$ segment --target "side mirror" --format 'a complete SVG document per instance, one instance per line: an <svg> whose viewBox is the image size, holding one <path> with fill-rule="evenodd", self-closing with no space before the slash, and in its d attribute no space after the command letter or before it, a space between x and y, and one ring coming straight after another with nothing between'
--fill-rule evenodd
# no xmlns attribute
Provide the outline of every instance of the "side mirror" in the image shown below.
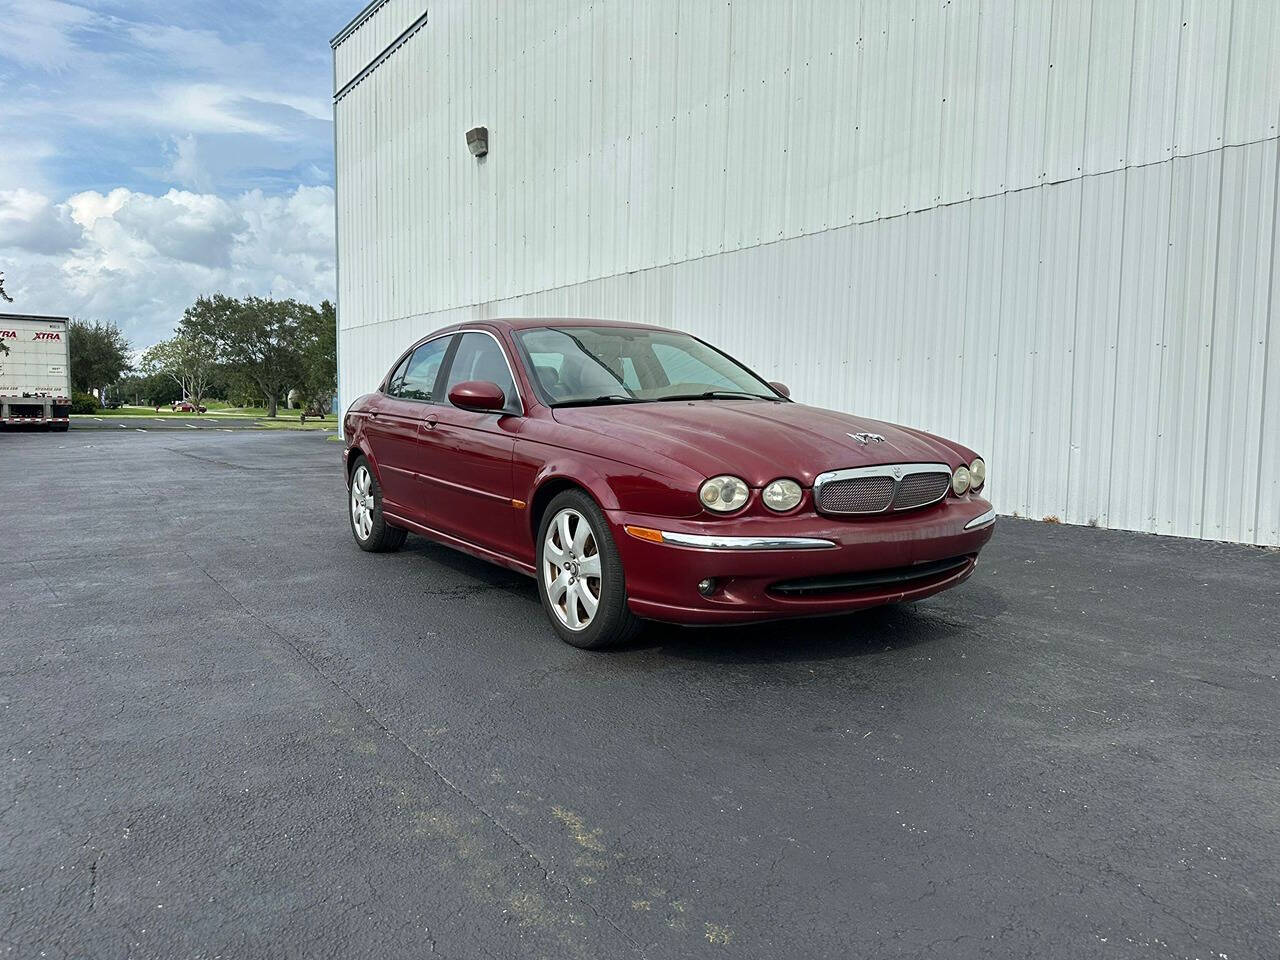
<svg viewBox="0 0 1280 960"><path fill-rule="evenodd" d="M495 383L488 381L465 381L455 385L449 392L448 399L454 405L461 408L480 411L499 411L505 406L505 396L503 390Z"/></svg>
<svg viewBox="0 0 1280 960"><path fill-rule="evenodd" d="M783 383L775 381L770 381L769 385L784 397L789 398L791 396L789 388Z"/></svg>

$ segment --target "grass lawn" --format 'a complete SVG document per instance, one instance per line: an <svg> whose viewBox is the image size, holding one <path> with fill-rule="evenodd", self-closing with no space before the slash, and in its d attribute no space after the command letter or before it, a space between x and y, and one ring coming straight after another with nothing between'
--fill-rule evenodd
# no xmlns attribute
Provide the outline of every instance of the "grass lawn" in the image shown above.
<svg viewBox="0 0 1280 960"><path fill-rule="evenodd" d="M231 407L218 404L208 403L209 415L228 416L245 416L257 419L267 418L267 412L265 408L259 407ZM281 405L277 411L277 419L298 421L302 410L295 409L291 410ZM337 422L336 416L330 412L323 421L333 424ZM308 417L308 424L314 418Z"/></svg>
<svg viewBox="0 0 1280 960"><path fill-rule="evenodd" d="M336 430L339 421L332 414L322 420L308 418L306 424L300 423L300 411L279 407L276 419L267 418L265 408L236 408L214 401L206 404L209 411L203 414L172 411L166 404L158 411L150 407L127 406L113 410L101 410L91 415L71 415L77 419L135 417L141 419L153 418L187 420L199 419L208 423L231 419L240 420L252 420L257 428L266 429L309 430Z"/></svg>
<svg viewBox="0 0 1280 960"><path fill-rule="evenodd" d="M163 417L184 418L207 417L233 417L253 419L268 419L265 408L255 407L230 407L215 401L207 403L208 412L203 414L172 411L168 405L162 406L158 412L152 407L127 406L112 410L100 410L92 415L102 417ZM286 410L282 405L277 412L277 420L298 423L301 410ZM336 425L337 419L332 413L321 422ZM308 427L313 418L308 417Z"/></svg>
<svg viewBox="0 0 1280 960"><path fill-rule="evenodd" d="M196 414L178 413L172 412L167 404L158 411L150 407L126 406L112 410L100 409L92 416L107 417L143 416L148 417L188 417L197 416Z"/></svg>

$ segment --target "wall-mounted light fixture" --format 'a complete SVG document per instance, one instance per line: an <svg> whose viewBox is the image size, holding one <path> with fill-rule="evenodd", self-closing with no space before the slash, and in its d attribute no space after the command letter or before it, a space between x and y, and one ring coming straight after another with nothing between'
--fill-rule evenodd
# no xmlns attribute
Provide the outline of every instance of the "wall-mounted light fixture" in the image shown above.
<svg viewBox="0 0 1280 960"><path fill-rule="evenodd" d="M469 151L477 158L481 158L487 155L488 149L488 134L487 127L480 126L468 130L466 134L466 140Z"/></svg>

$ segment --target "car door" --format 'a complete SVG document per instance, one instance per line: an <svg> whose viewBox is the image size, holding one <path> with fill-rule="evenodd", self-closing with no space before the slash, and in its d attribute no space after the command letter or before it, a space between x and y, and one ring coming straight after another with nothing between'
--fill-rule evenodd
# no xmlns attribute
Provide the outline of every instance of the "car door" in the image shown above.
<svg viewBox="0 0 1280 960"><path fill-rule="evenodd" d="M448 335L421 344L397 367L367 421L366 430L375 460L387 511L424 524L424 506L418 473L421 468L419 434L425 418L434 407L436 383L452 337Z"/></svg>
<svg viewBox="0 0 1280 960"><path fill-rule="evenodd" d="M471 331L458 334L439 393L440 403L432 409L419 433L423 450L421 476L430 526L480 547L511 556L516 529L516 511L512 502L512 463L515 439L522 421L523 408L505 350L492 333ZM507 399L503 411L473 411L453 406L447 399L450 388L469 379L497 382Z"/></svg>

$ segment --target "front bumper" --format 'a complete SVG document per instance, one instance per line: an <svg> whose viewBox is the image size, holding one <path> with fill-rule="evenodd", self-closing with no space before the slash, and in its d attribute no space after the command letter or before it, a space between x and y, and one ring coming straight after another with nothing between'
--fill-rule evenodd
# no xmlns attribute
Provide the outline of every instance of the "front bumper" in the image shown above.
<svg viewBox="0 0 1280 960"><path fill-rule="evenodd" d="M959 584L972 573L979 552L992 535L996 518L989 502L971 494L963 498L948 497L935 506L897 515L836 519L810 512L786 517L749 517L720 520L677 520L611 511L608 516L626 573L629 605L638 616L679 623L708 624L833 614L925 597ZM662 542L628 533L627 528L667 533ZM716 581L715 590L706 597L699 592L698 583L706 578ZM787 589L796 581L814 582L814 589ZM787 538L797 538L803 546L787 549ZM892 577L857 576L881 571L894 573ZM910 576L910 568L920 568L921 576Z"/></svg>

